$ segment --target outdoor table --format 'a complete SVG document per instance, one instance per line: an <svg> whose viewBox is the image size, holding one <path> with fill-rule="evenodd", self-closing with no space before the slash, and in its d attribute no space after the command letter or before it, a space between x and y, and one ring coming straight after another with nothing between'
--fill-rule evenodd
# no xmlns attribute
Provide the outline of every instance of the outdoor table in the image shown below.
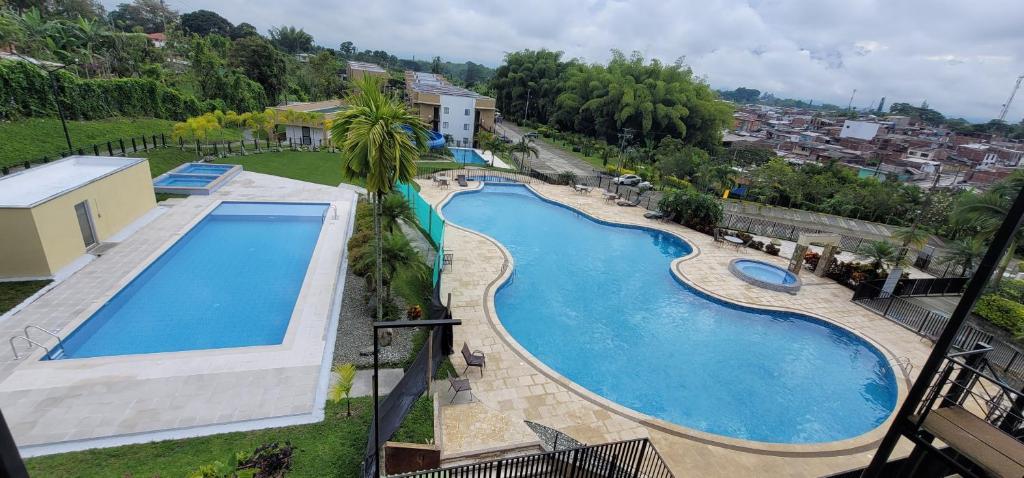
<svg viewBox="0 0 1024 478"><path fill-rule="evenodd" d="M722 238L738 249L743 244L743 240L738 237L729 235L726 235Z"/></svg>

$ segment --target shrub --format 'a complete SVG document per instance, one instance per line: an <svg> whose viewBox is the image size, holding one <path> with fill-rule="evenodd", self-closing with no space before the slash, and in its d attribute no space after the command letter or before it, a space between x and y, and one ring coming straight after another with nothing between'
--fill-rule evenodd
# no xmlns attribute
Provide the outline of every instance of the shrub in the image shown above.
<svg viewBox="0 0 1024 478"><path fill-rule="evenodd" d="M780 249L779 247L773 244L769 244L765 246L764 247L764 252L770 255L774 256L778 256Z"/></svg>
<svg viewBox="0 0 1024 478"><path fill-rule="evenodd" d="M754 240L754 241L749 242L748 247L760 251L764 249L765 244L761 241Z"/></svg>
<svg viewBox="0 0 1024 478"><path fill-rule="evenodd" d="M608 165L606 168L606 173L617 176L628 174L635 174L635 171L630 169L622 168L612 165Z"/></svg>
<svg viewBox="0 0 1024 478"><path fill-rule="evenodd" d="M690 190L670 190L665 193L658 204L659 209L666 214L675 216L683 224L693 229L710 235L723 217L722 205L712 196Z"/></svg>
<svg viewBox="0 0 1024 478"><path fill-rule="evenodd" d="M662 182L666 185L674 188L681 189L693 189L692 185L687 181L677 178L673 176L662 176Z"/></svg>
<svg viewBox="0 0 1024 478"><path fill-rule="evenodd" d="M1002 282L998 291L998 295L1009 300L1019 303L1024 303L1024 280L1016 279L1004 279Z"/></svg>
<svg viewBox="0 0 1024 478"><path fill-rule="evenodd" d="M987 294L979 299L974 310L975 314L987 320L993 324L1009 331L1017 338L1024 338L1024 305L994 294Z"/></svg>
<svg viewBox="0 0 1024 478"><path fill-rule="evenodd" d="M744 232L738 232L734 235L745 243L749 243L753 240L753 236L751 234Z"/></svg>
<svg viewBox="0 0 1024 478"><path fill-rule="evenodd" d="M804 262L809 270L815 270L820 260L820 253L809 251L804 253Z"/></svg>
<svg viewBox="0 0 1024 478"><path fill-rule="evenodd" d="M576 172L567 170L560 172L557 176L557 180L558 184L572 185L576 183L577 177Z"/></svg>

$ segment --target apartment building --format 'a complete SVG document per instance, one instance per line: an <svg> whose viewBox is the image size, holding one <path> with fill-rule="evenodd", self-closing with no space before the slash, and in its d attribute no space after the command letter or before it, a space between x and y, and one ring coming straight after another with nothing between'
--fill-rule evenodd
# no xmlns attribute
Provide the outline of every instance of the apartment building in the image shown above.
<svg viewBox="0 0 1024 478"><path fill-rule="evenodd" d="M493 131L495 115L495 99L477 93L470 90L452 85L440 75L429 73L406 71L405 75L407 96L411 106L431 129L440 133L450 140L454 146L469 147L473 145L473 138L479 130Z"/></svg>

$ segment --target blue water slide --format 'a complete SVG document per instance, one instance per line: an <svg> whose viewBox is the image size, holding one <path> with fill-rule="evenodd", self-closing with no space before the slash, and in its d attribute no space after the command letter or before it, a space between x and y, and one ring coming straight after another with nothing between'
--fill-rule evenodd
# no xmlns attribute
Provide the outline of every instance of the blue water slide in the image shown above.
<svg viewBox="0 0 1024 478"><path fill-rule="evenodd" d="M428 142L427 140L427 145L430 149L443 147L445 143L445 140L442 134L436 131L427 130ZM411 134L413 130L408 125L403 125L404 130Z"/></svg>

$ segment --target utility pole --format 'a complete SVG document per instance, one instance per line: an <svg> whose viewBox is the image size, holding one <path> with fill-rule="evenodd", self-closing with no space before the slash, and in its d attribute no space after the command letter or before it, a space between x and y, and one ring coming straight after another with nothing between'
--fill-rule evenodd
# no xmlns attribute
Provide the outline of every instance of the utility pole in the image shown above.
<svg viewBox="0 0 1024 478"><path fill-rule="evenodd" d="M527 91L527 98L523 120L528 120L528 114L530 101L531 91L529 88Z"/></svg>

